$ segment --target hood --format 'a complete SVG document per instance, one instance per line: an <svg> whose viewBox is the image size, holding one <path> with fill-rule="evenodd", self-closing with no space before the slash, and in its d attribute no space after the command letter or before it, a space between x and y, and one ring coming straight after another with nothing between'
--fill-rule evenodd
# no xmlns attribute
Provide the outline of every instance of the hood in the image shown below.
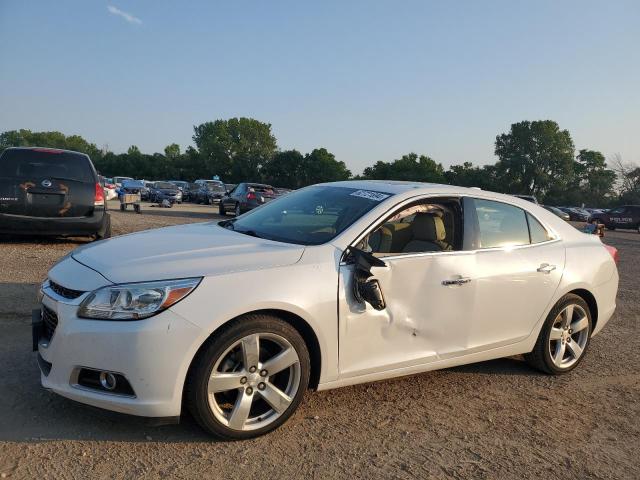
<svg viewBox="0 0 640 480"><path fill-rule="evenodd" d="M214 222L209 223L190 224L145 231L104 240L74 250L72 257L77 261L99 273L112 282L119 283L218 275L233 272L265 269L293 264L299 260L304 250L303 246L276 242L249 236L220 227Z"/></svg>

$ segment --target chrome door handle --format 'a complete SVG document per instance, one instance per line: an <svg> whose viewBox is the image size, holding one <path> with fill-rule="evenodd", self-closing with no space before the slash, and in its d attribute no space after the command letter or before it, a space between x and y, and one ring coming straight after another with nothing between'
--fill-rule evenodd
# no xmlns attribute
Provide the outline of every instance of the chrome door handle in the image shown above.
<svg viewBox="0 0 640 480"><path fill-rule="evenodd" d="M442 285L445 286L457 285L460 286L471 282L471 278L465 277L461 277L456 279L450 280L446 280L442 281Z"/></svg>
<svg viewBox="0 0 640 480"><path fill-rule="evenodd" d="M556 269L556 265L551 265L547 263L543 263L537 268L537 272L549 274Z"/></svg>

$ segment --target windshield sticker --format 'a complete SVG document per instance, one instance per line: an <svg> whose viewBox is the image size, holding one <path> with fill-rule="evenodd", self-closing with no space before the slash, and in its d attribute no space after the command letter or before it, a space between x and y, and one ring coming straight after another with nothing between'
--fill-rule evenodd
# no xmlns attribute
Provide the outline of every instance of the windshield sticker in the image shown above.
<svg viewBox="0 0 640 480"><path fill-rule="evenodd" d="M378 192L373 191L361 190L357 190L349 195L364 198L378 202L390 197L390 194L386 194Z"/></svg>

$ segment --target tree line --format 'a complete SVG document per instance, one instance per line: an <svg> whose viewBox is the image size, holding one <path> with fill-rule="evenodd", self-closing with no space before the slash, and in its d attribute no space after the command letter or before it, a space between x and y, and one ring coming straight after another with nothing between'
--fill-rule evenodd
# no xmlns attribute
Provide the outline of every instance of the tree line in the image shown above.
<svg viewBox="0 0 640 480"><path fill-rule="evenodd" d="M445 168L429 156L410 153L391 161L378 161L365 169L361 175L352 175L347 166L324 147L304 154L297 150L280 150L270 124L250 118L233 118L194 125L193 145L183 150L175 143L168 145L162 153L145 154L135 145L119 154L99 148L78 135L66 136L59 132L33 132L29 130L12 130L0 134L0 152L9 146L42 146L80 151L89 155L100 173L106 176L117 175L148 179L193 180L217 175L226 182L261 181L281 187L298 188L315 183L350 179L385 179L442 183L480 188L505 193L534 195L542 202L553 205L611 206L622 203L640 203L640 167L616 156L607 163L602 152L586 149L576 151L570 133L551 120L525 121L512 124L508 132L497 135L495 142L496 163L482 166L467 162Z"/></svg>

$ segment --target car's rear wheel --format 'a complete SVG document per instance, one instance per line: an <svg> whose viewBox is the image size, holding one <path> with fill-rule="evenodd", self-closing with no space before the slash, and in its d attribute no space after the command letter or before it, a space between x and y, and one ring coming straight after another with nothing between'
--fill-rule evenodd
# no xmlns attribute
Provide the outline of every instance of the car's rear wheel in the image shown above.
<svg viewBox="0 0 640 480"><path fill-rule="evenodd" d="M205 344L194 360L187 384L187 396L189 409L196 420L203 428L218 437L226 439L245 439L259 436L277 428L291 416L301 401L309 382L310 366L309 354L305 342L295 328L276 317L269 315L248 315L222 329Z"/></svg>
<svg viewBox="0 0 640 480"><path fill-rule="evenodd" d="M572 294L568 294L558 301L547 317L534 348L525 358L530 365L548 374L561 374L569 372L575 368L584 357L589 344L592 328L592 321L591 314L588 304L579 296Z"/></svg>

